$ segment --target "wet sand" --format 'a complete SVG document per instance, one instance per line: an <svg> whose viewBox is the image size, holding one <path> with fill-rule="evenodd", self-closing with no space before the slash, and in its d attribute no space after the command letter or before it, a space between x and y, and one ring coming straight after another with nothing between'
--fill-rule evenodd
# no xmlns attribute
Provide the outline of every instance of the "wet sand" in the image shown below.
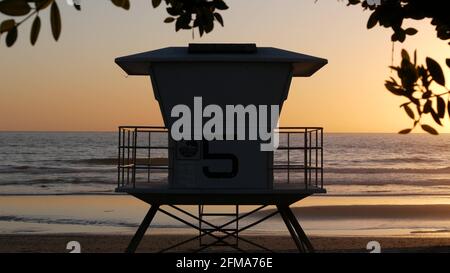
<svg viewBox="0 0 450 273"><path fill-rule="evenodd" d="M88 253L123 253L132 235L95 235L59 234L57 235L0 235L0 253L64 253L70 251L65 249L68 241L78 241L81 245L81 252ZM443 252L450 252L450 238L406 237L311 237L311 241L317 252L354 252L367 253L366 246L369 241L378 241L381 245L381 252L422 252L426 253ZM169 246L182 241L193 236L185 235L147 235L143 240L137 252L156 252ZM244 237L273 250L277 252L296 252L296 248L289 236L258 236L248 235ZM170 252L190 252L198 248L199 244L198 239L184 246L175 249ZM244 249L251 252L260 252L262 251L240 240L239 246ZM206 251L209 252L237 252L229 247L215 247Z"/></svg>
<svg viewBox="0 0 450 273"><path fill-rule="evenodd" d="M313 196L291 206L293 211L301 223L307 234L313 236L334 237L354 236L371 237L394 237L398 236L423 238L450 237L450 196L378 196L374 197L328 196ZM90 237L93 233L108 236L115 234L133 234L142 220L148 209L148 204L126 195L46 195L44 196L0 196L0 236L6 236L12 234L23 236L43 236L47 234L85 234ZM186 234L187 227L159 212L152 223L151 234L165 235ZM251 229L249 235L253 235L263 232L267 235L286 236L288 233L283 222L279 217L275 216L267 221ZM270 207L249 217L247 222L256 220L271 212L274 208ZM198 207L194 206L182 206L196 215ZM218 211L226 210L230 207L215 206L211 208ZM253 207L243 206L240 210L241 214L254 208ZM215 219L215 223L222 223L222 219Z"/></svg>

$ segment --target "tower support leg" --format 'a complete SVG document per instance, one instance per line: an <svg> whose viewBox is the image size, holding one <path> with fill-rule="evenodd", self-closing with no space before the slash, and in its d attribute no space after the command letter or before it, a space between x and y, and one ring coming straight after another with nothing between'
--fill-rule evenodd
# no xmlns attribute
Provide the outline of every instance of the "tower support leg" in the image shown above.
<svg viewBox="0 0 450 273"><path fill-rule="evenodd" d="M133 253L135 252L145 233L159 208L159 204L152 204L150 208L139 227L129 244L126 250L126 253Z"/></svg>
<svg viewBox="0 0 450 273"><path fill-rule="evenodd" d="M292 225L289 218L286 213L284 208L278 207L278 210L289 232L293 240L296 245L299 252L306 252L304 247L302 243Z"/></svg>
<svg viewBox="0 0 450 273"><path fill-rule="evenodd" d="M294 215L288 205L277 205L278 210L282 217L299 251L300 252L314 252L314 249L312 245L304 231Z"/></svg>

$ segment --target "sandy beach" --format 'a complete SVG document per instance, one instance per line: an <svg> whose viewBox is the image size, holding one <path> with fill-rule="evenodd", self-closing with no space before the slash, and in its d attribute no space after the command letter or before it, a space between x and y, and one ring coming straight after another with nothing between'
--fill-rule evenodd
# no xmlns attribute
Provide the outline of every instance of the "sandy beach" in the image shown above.
<svg viewBox="0 0 450 273"><path fill-rule="evenodd" d="M324 197L311 197L293 206L293 211L301 222L312 242L317 252L352 252L367 253L366 245L370 241L379 241L382 252L450 252L449 211L448 196L412 197L391 197L387 196L369 197ZM78 241L81 245L81 252L103 253L107 252L122 253L126 248L148 208L145 203L126 195L64 195L60 196L0 196L0 253L16 252L35 253L48 252L61 253L70 252L65 248L69 241ZM157 252L172 245L197 235L195 231L169 219L158 213L155 219L137 251L146 253ZM242 238L251 240L276 252L296 252L296 248L281 220L278 216L241 234ZM171 251L177 252L191 252L198 248L200 242L196 241ZM247 219L254 222L274 209L270 207ZM239 248L252 252L260 250L240 240ZM208 252L225 252L236 251L230 248L217 247L208 249ZM184 207L195 212L196 207L186 206ZM216 221L220 223L224 220L218 217ZM251 209L244 206L242 211Z"/></svg>
<svg viewBox="0 0 450 273"><path fill-rule="evenodd" d="M384 249L435 251L446 250L445 246L450 246L450 213L449 196L375 196L371 197L327 196L318 196L309 198L292 206L293 211L312 240L318 251L364 251L368 241L378 240ZM46 196L0 196L0 252L66 252L65 244L71 240L79 241L87 252L122 252L139 225L148 209L148 204L126 195L48 195ZM158 213L147 234L153 235L143 242L141 251L152 252L168 246L196 232L182 224L166 217L162 213ZM260 244L270 246L282 251L293 251L295 248L281 219L277 215L240 235L255 238ZM269 207L240 223L244 225L256 220L271 212L273 208ZM184 206L188 210L196 214L197 207L193 206ZM221 224L224 220L219 217L213 221ZM253 208L243 206L241 213ZM211 209L226 209L219 206Z"/></svg>
<svg viewBox="0 0 450 273"><path fill-rule="evenodd" d="M57 235L0 235L0 253L67 253L66 246L69 241L78 241L81 245L81 252L88 253L120 253L124 251L132 235L110 235L61 234ZM310 239L317 252L322 253L333 252L347 252L366 253L370 251L366 249L367 242L376 240L381 244L381 252L392 253L423 253L450 252L450 238L444 238L380 237L376 238L368 237L324 237L316 236ZM189 235L147 235L143 240L137 252L141 252L148 253L157 252L171 245L192 237ZM289 236L253 236L249 235L244 237L264 246L269 247L276 252L296 252L295 246ZM170 251L172 252L190 252L198 248L198 241L194 241L182 247ZM245 250L251 252L260 252L262 251L242 241L238 245ZM229 252L235 250L225 247L215 247L206 251L209 252Z"/></svg>

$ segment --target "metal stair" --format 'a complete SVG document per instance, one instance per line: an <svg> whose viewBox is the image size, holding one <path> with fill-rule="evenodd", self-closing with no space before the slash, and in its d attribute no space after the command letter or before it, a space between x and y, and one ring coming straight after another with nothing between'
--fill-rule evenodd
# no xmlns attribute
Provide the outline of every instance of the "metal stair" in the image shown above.
<svg viewBox="0 0 450 273"><path fill-rule="evenodd" d="M235 204L235 208L234 212L206 212L205 205L198 205L199 225L199 242L200 246L231 246L238 247L239 237L238 230L239 232L239 206ZM221 217L220 220L226 220L222 223L217 224L217 219L213 222L211 217ZM203 222L214 223L212 226ZM220 239L225 237L228 237L223 241ZM208 234L213 234L216 236L214 237ZM207 240L206 238L214 240ZM230 234L234 234L231 237Z"/></svg>

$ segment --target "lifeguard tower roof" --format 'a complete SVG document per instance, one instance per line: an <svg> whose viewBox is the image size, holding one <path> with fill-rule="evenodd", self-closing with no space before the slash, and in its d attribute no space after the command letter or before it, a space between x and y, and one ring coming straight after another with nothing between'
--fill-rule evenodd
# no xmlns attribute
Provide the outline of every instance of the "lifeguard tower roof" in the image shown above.
<svg viewBox="0 0 450 273"><path fill-rule="evenodd" d="M189 44L189 47L168 47L156 50L116 58L115 61L128 75L149 75L149 66L151 63L172 62L211 62L256 63L260 62L267 63L291 63L293 67L292 76L297 77L309 77L329 62L325 59L271 47L258 47L254 44Z"/></svg>

